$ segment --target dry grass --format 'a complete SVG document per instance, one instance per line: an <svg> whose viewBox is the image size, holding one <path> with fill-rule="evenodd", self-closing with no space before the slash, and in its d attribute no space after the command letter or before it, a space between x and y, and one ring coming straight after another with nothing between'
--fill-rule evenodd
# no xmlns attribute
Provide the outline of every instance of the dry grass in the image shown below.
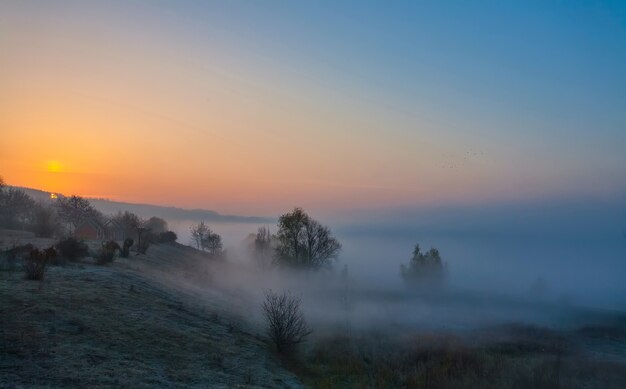
<svg viewBox="0 0 626 389"><path fill-rule="evenodd" d="M509 333L506 341L484 342L474 342L451 335L439 334L406 336L401 338L391 338L382 334L370 334L357 337L335 336L317 340L305 359L290 365L310 387L325 388L343 387L348 388L528 388L584 388L588 387L621 388L626 387L626 372L624 363L597 360L573 349L559 336L547 330L531 329L532 335L525 333L528 329L514 328L522 333Z"/></svg>

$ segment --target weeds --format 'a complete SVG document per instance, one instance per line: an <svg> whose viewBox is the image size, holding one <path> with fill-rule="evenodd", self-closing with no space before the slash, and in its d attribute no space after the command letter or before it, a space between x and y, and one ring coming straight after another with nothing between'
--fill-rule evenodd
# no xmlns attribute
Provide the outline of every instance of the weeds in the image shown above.
<svg viewBox="0 0 626 389"><path fill-rule="evenodd" d="M425 388L572 388L592 387L598 380L598 374L606 378L605 387L623 387L626 382L626 376L619 366L584 358L571 352L561 344L550 344L552 340L546 340L546 344L536 348L526 347L525 333L521 335L521 339L512 339L504 346L497 344L477 344L470 346L460 339L450 335L427 336L423 335L407 338L392 338L369 334L359 337L335 336L317 340L297 372L304 380L307 386L326 388L339 387L355 388L365 387L384 388L388 387ZM511 348L516 349L515 353L510 352ZM547 353L541 350L555 350ZM518 347L512 345L520 343Z"/></svg>

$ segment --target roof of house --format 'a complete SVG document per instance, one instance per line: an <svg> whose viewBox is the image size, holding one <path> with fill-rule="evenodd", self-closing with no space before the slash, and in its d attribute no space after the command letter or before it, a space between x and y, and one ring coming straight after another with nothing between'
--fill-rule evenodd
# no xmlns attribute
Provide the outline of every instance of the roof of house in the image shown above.
<svg viewBox="0 0 626 389"><path fill-rule="evenodd" d="M77 227L79 227L86 224L90 225L96 229L98 229L103 230L105 227L101 221L95 218L90 218L82 220Z"/></svg>

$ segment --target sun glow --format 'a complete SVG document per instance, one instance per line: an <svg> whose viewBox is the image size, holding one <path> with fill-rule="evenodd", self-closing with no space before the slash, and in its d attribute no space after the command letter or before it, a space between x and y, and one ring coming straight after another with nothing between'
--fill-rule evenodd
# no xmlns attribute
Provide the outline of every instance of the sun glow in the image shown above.
<svg viewBox="0 0 626 389"><path fill-rule="evenodd" d="M48 172L56 173L61 172L62 168L61 164L57 161L55 160L51 160L46 163L46 168Z"/></svg>

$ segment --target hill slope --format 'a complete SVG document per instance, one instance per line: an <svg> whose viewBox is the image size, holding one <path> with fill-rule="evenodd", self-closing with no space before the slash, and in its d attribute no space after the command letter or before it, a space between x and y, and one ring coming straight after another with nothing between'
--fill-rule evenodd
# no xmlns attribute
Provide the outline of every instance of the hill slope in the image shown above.
<svg viewBox="0 0 626 389"><path fill-rule="evenodd" d="M23 281L21 271L0 271L0 316L2 320L0 333L0 387L40 386L45 387L153 387L157 386L176 387L299 387L298 379L282 368L259 337L253 334L217 304L199 302L188 293L167 286L137 267L149 268L156 263L163 265L164 258L187 256L192 249L179 245L155 246L152 255L119 260L106 267L86 263L49 267L45 282Z"/></svg>

